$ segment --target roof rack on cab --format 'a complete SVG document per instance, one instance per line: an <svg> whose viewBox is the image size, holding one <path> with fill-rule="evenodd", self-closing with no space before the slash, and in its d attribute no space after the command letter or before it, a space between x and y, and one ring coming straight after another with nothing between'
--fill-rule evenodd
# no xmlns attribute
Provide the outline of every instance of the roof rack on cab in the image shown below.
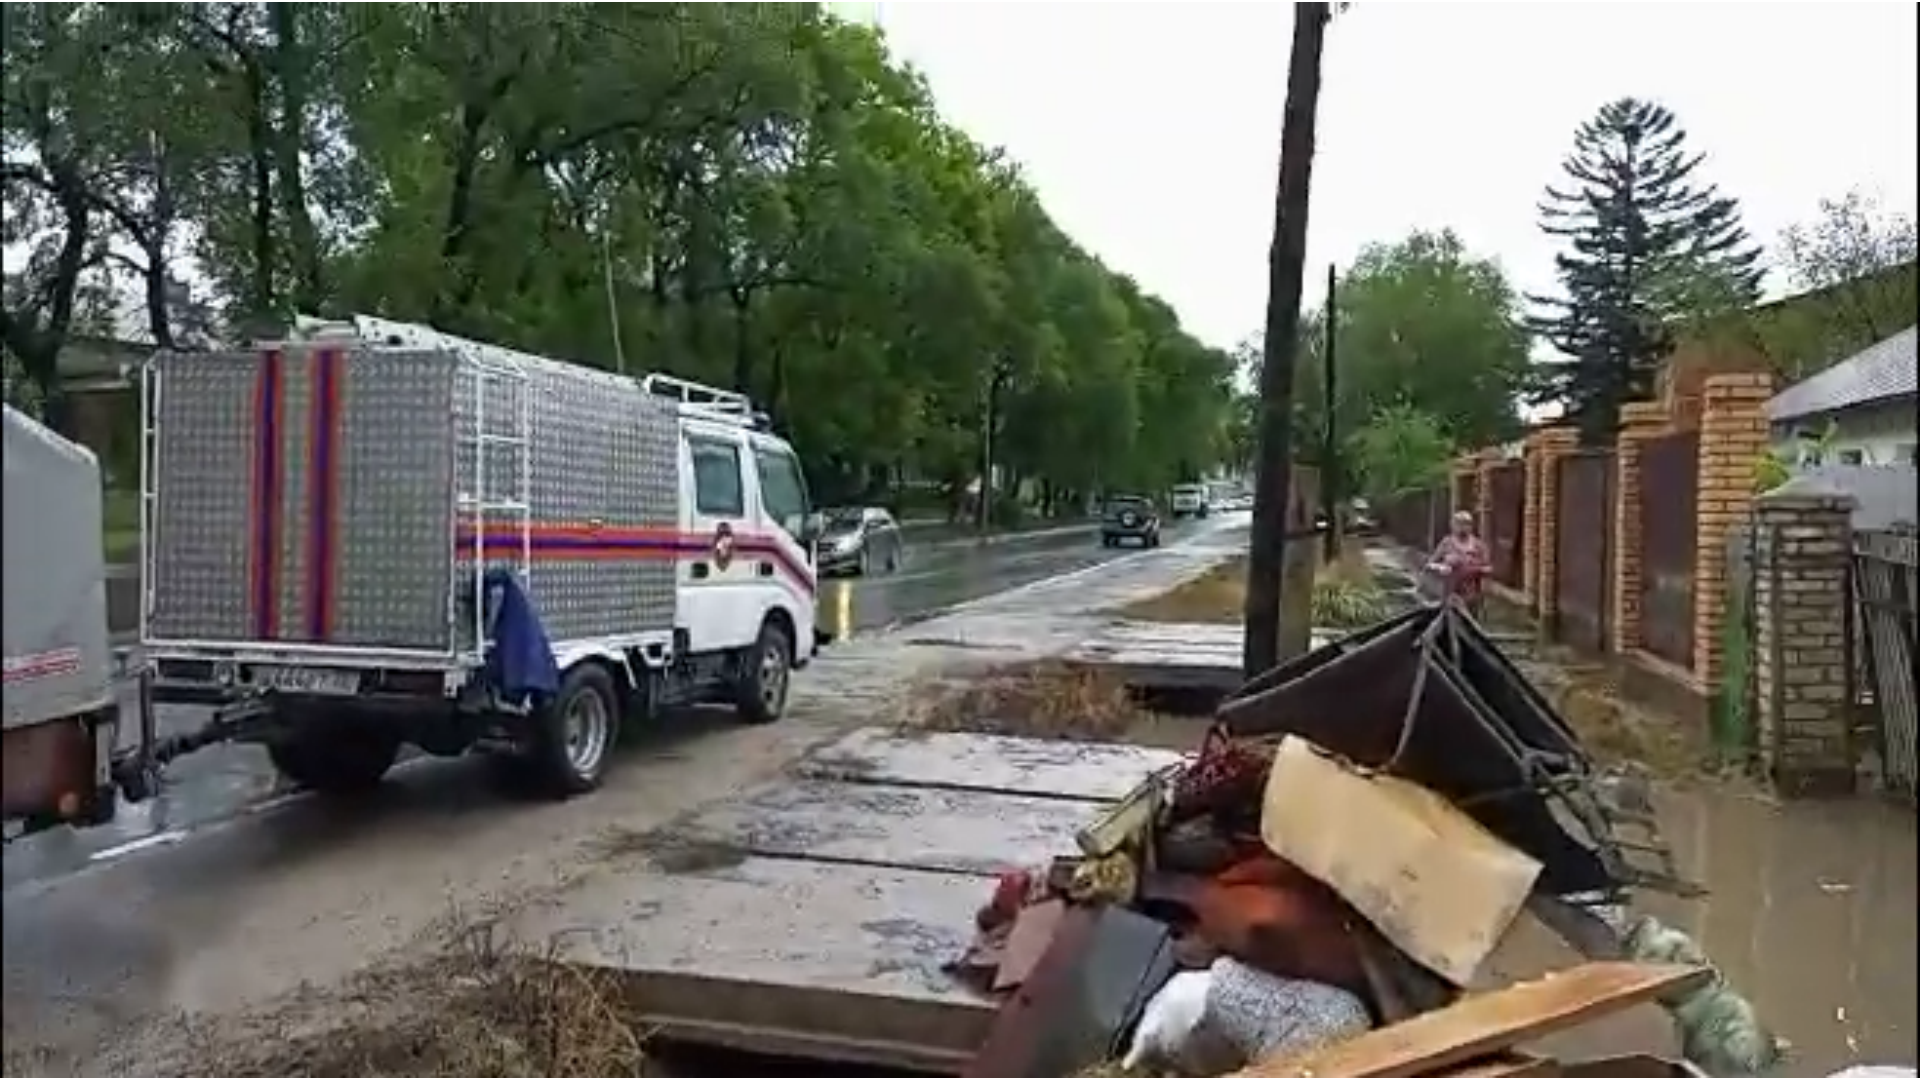
<svg viewBox="0 0 1920 1080"><path fill-rule="evenodd" d="M660 373L645 375L639 382L646 392L674 400L684 415L763 430L770 428L770 417L755 409L750 398L743 394Z"/></svg>

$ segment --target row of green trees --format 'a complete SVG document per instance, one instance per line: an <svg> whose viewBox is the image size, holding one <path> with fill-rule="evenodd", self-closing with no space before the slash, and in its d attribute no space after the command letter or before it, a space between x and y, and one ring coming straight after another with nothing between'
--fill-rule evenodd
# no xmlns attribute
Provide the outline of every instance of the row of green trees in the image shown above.
<svg viewBox="0 0 1920 1080"><path fill-rule="evenodd" d="M75 334L114 332L114 296L140 296L140 330L168 346L309 312L373 311L596 366L673 372L752 393L793 436L825 496L867 496L904 476L955 482L977 471L989 388L997 384L995 462L1050 493L1171 483L1220 461L1229 447L1232 357L1186 334L1172 309L1065 237L1012 164L942 121L921 78L892 61L877 33L807 4L40 4L10 6L4 34L5 242L31 252L7 278L0 330L7 351L57 422L62 411L54 358Z"/></svg>

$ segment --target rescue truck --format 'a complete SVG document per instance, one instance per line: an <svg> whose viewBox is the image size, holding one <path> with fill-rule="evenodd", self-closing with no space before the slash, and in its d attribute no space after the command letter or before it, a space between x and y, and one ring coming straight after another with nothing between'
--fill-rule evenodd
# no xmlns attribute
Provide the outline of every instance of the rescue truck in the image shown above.
<svg viewBox="0 0 1920 1080"><path fill-rule="evenodd" d="M146 364L143 381L141 645L156 701L212 704L216 719L188 740L258 742L289 781L327 793L375 786L408 744L438 757L485 751L506 771L562 797L596 787L625 723L646 721L677 705L729 703L747 723L774 722L785 710L791 674L815 654L815 577L808 489L797 457L745 396L664 375L629 378L369 316L339 323L304 320L282 341L211 353L160 352ZM192 748L163 742L157 760Z"/></svg>

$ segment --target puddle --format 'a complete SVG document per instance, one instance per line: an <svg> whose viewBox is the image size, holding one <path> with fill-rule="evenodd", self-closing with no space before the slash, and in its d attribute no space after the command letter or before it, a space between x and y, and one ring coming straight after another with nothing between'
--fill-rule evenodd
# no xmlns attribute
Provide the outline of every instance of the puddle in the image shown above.
<svg viewBox="0 0 1920 1080"><path fill-rule="evenodd" d="M1913 809L1871 799L1776 804L1764 798L1703 788L1658 793L1663 834L1673 847L1683 873L1707 887L1709 895L1696 901L1646 895L1639 906L1689 933L1791 1048L1777 1076L1821 1076L1855 1063L1912 1063L1916 1061L1916 817ZM1663 1014L1650 1006L1547 1041L1549 1050L1585 1056L1620 1052L1619 1046L1663 1045L1671 1031ZM1520 927L1489 966L1497 975L1520 976L1541 964L1566 963L1561 946L1533 927Z"/></svg>
<svg viewBox="0 0 1920 1080"><path fill-rule="evenodd" d="M1650 901L1647 907L1685 927L1793 1046L1790 1075L1820 1075L1855 1062L1906 1063L1916 1062L1916 836L1914 809L1870 799L1782 803L1703 790L1674 793L1660 801L1664 831L1685 869L1711 891L1702 901Z"/></svg>

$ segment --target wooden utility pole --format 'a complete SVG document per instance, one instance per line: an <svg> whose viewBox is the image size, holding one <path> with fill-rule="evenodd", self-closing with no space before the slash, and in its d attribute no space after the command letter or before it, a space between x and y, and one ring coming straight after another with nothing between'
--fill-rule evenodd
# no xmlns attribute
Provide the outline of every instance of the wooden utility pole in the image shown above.
<svg viewBox="0 0 1920 1080"><path fill-rule="evenodd" d="M1336 382L1337 292L1337 269L1329 263L1327 278L1327 297L1324 308L1323 377L1323 437L1321 450L1320 487L1322 494L1322 511L1328 523L1325 539L1324 558L1330 564L1339 559L1342 539L1341 482Z"/></svg>
<svg viewBox="0 0 1920 1080"><path fill-rule="evenodd" d="M1245 605L1244 672L1250 677L1273 667L1279 654L1281 581L1292 473L1291 414L1317 111L1325 34L1333 10L1328 3L1297 3L1292 37L1269 270L1269 297L1266 315L1254 511Z"/></svg>

